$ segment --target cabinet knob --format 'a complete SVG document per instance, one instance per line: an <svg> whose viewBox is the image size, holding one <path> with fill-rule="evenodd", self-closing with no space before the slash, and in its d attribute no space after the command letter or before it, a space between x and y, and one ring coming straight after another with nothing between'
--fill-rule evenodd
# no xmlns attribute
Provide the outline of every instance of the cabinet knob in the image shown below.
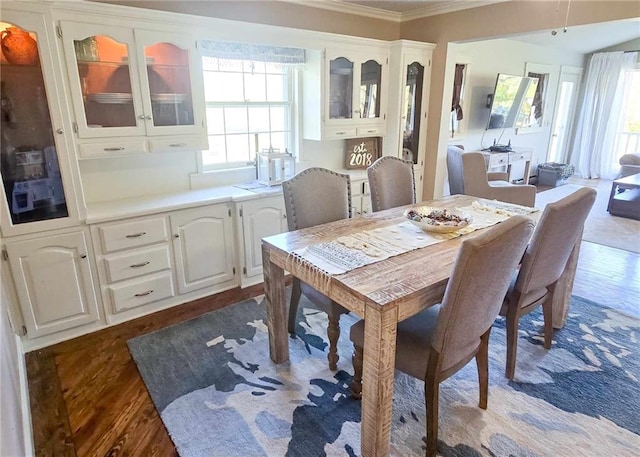
<svg viewBox="0 0 640 457"><path fill-rule="evenodd" d="M138 116L139 119L144 120L146 118L144 114L142 114Z"/></svg>
<svg viewBox="0 0 640 457"><path fill-rule="evenodd" d="M65 133L63 132L65 131L61 128L57 128L59 129L56 129L56 133L61 134Z"/></svg>
<svg viewBox="0 0 640 457"><path fill-rule="evenodd" d="M87 255L86 254L82 254L80 257L83 259L86 259L87 257Z"/></svg>
<svg viewBox="0 0 640 457"><path fill-rule="evenodd" d="M146 115L145 118L147 120L151 120L152 118L152 116L150 115Z"/></svg>
<svg viewBox="0 0 640 457"><path fill-rule="evenodd" d="M174 234L174 238L179 238L179 234Z"/></svg>

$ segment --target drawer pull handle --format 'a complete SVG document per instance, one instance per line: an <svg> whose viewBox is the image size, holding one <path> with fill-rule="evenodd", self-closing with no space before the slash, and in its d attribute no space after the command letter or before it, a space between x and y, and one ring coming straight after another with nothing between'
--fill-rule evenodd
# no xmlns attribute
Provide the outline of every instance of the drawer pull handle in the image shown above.
<svg viewBox="0 0 640 457"><path fill-rule="evenodd" d="M115 151L121 151L125 149L124 147L106 147L108 148L104 148L104 151L110 152Z"/></svg>
<svg viewBox="0 0 640 457"><path fill-rule="evenodd" d="M138 232L138 233L126 235L126 238L137 238L142 236L146 234L146 232Z"/></svg>
<svg viewBox="0 0 640 457"><path fill-rule="evenodd" d="M143 267L149 264L150 262L148 261L147 261L139 263L130 265L130 268L138 268Z"/></svg>
<svg viewBox="0 0 640 457"><path fill-rule="evenodd" d="M148 290L148 291L140 293L137 293L133 296L137 297L141 297L146 296L154 292L152 291L154 290Z"/></svg>
<svg viewBox="0 0 640 457"><path fill-rule="evenodd" d="M187 143L176 143L172 144L169 144L169 147L182 147L187 146Z"/></svg>
<svg viewBox="0 0 640 457"><path fill-rule="evenodd" d="M337 132L334 134L339 135L344 135L347 133L343 131L344 132Z"/></svg>

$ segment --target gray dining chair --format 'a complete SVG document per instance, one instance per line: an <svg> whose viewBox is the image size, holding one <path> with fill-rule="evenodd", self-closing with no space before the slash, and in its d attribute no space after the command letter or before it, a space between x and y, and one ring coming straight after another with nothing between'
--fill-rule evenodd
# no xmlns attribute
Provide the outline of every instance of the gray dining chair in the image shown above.
<svg viewBox="0 0 640 457"><path fill-rule="evenodd" d="M415 181L414 174L413 163L393 156L383 156L376 160L372 165L367 168L367 172L371 194L372 208L374 212L405 205L411 204L416 202Z"/></svg>
<svg viewBox="0 0 640 457"><path fill-rule="evenodd" d="M544 322L544 347L550 350L553 336L552 305L556 286L565 269L568 260L583 231L585 221L595 201L596 193L594 188L584 187L564 198L546 206L523 257L521 265L510 286L499 314L506 316L507 350L505 376L509 379L513 379L515 372L519 318L542 305Z"/></svg>
<svg viewBox="0 0 640 457"><path fill-rule="evenodd" d="M352 217L350 176L322 168L314 167L302 171L282 183L287 221L289 232ZM340 315L349 311L309 285L301 281L297 278L293 278L288 323L288 330L291 335L295 334L297 310L301 294L305 295L313 304L328 314L328 325L327 334L329 341L328 361L331 370L336 370L339 357L337 353L337 344L340 333L339 321Z"/></svg>
<svg viewBox="0 0 640 457"><path fill-rule="evenodd" d="M476 359L480 387L479 408L487 409L488 385L488 344L491 327L497 316L514 271L523 253L534 227L533 221L525 216L515 216L473 238L463 241L445 291L442 303L428 308L397 325L395 368L425 382L425 395L427 423L427 456L435 456L437 445L439 383L456 373L472 359ZM360 397L363 370L363 349L365 321L361 320L352 326L350 336L354 346L353 362L354 376L349 390L355 398Z"/></svg>

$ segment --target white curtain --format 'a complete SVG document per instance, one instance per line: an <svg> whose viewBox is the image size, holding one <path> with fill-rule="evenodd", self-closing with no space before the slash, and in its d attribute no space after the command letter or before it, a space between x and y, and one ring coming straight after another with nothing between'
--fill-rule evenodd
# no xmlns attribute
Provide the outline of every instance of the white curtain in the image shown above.
<svg viewBox="0 0 640 457"><path fill-rule="evenodd" d="M597 53L592 56L587 71L584 94L581 111L578 120L575 137L571 153L573 162L577 164L579 173L586 178L596 178L613 179L619 171L615 164L614 140L623 105L623 84L625 72L634 68L637 58L637 52L610 52L606 53Z"/></svg>

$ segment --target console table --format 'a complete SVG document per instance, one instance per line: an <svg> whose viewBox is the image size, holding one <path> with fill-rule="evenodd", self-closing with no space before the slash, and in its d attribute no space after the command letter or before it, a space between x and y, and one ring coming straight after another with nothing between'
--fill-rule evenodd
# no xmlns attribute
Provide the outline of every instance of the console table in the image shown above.
<svg viewBox="0 0 640 457"><path fill-rule="evenodd" d="M529 183L530 166L533 150L529 148L514 148L511 152L480 151L485 155L485 160L487 163L487 170L494 170L498 169L506 171L511 181L511 167L513 163L524 162L524 173L523 180L525 185Z"/></svg>
<svg viewBox="0 0 640 457"><path fill-rule="evenodd" d="M636 174L621 178L613 181L607 209L610 214L640 220L640 174Z"/></svg>

